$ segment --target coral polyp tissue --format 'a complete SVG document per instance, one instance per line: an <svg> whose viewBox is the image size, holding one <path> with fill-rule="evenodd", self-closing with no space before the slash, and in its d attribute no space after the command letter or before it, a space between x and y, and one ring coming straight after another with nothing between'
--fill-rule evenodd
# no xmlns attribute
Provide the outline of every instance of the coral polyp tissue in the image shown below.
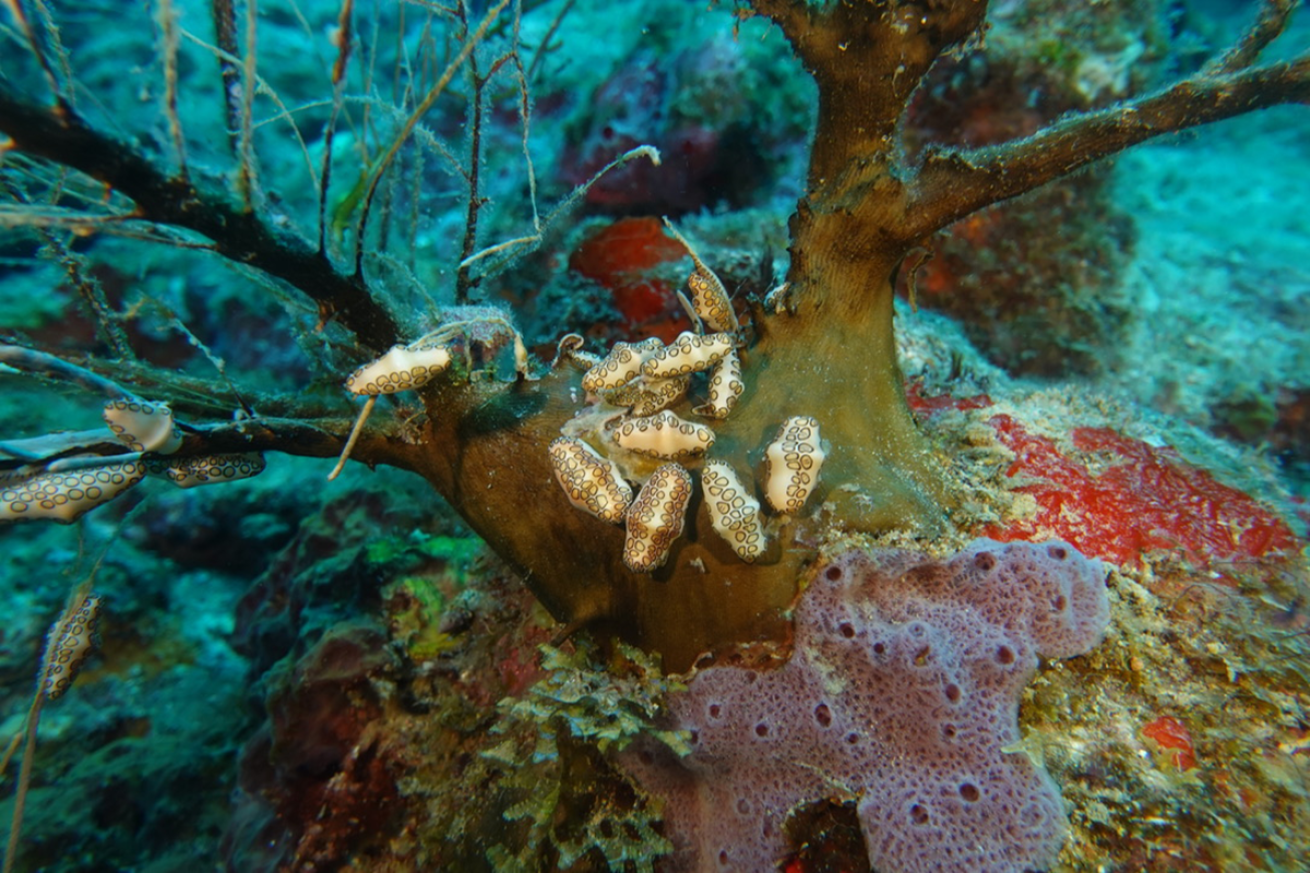
<svg viewBox="0 0 1310 873"><path fill-rule="evenodd" d="M794 651L786 666L766 673L729 665L705 668L670 704L676 729L690 731L692 754L679 759L654 741L625 755L624 762L646 788L665 800L666 823L675 847L671 870L773 870L789 852L783 824L792 813L811 801L854 799L871 866L881 873L1019 873L1053 864L1068 830L1058 790L1044 770L1012 746L1020 740L1017 719L1019 698L1042 657L1057 658L1082 654L1098 644L1110 618L1104 568L1061 542L1005 544L981 539L943 563L915 553L850 551L819 567L796 610Z"/></svg>
<svg viewBox="0 0 1310 873"><path fill-rule="evenodd" d="M709 334L684 332L666 346L658 338L616 343L603 358L580 351L580 338L570 335L561 340L556 364L564 360L588 367L580 382L591 404L566 425L549 450L555 476L573 505L605 521L615 521L631 492L626 479L642 482L640 494L623 516L628 529L623 555L625 565L636 572L650 572L664 565L673 542L681 534L691 491L691 473L681 465L704 465L700 476L713 528L744 562L754 562L763 555L769 541L768 524L751 489L740 480L729 461L705 458L717 440L710 425L686 420L666 408L685 398L695 374L708 373L707 402L692 408L694 414L717 422L727 418L744 390L741 361L737 351L739 325L723 284L670 224L674 236L688 248L696 268L688 278L691 299L688 305L699 325L717 331ZM815 488L824 457L817 419L798 415L784 421L773 444L766 449L765 497L779 516L799 513ZM671 461L650 473L650 460Z"/></svg>

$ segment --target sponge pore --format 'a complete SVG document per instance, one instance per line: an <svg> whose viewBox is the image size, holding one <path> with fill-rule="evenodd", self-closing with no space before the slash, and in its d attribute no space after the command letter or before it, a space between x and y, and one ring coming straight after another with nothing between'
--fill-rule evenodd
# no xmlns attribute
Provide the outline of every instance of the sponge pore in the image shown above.
<svg viewBox="0 0 1310 873"><path fill-rule="evenodd" d="M1019 873L1052 865L1068 829L1058 790L1026 754L1001 751L1020 739L1017 720L1019 696L1037 668L1038 656L1063 657L1084 653L1099 643L1109 618L1104 569L1063 542L1005 544L980 539L944 563L912 552L849 552L819 567L795 611L795 650L785 666L768 672L721 665L701 670L670 706L676 725L691 732L692 754L680 759L653 742L631 747L623 761L649 791L665 798L666 829L676 848L669 869L694 871L772 871L790 853L783 826L791 812L811 801L855 799L871 866L880 873L931 871Z"/></svg>

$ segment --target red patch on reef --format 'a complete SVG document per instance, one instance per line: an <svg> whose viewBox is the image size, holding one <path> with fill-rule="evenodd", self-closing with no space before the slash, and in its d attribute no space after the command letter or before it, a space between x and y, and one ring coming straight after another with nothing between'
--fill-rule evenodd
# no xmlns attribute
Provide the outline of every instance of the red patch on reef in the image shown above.
<svg viewBox="0 0 1310 873"><path fill-rule="evenodd" d="M1176 768L1185 771L1198 767L1189 730L1183 722L1173 716L1161 716L1143 727L1140 734L1153 741L1163 750L1170 750L1174 753L1170 756Z"/></svg>
<svg viewBox="0 0 1310 873"><path fill-rule="evenodd" d="M1039 509L1033 518L989 528L983 534L1004 541L1057 537L1069 541L1084 553L1123 564L1135 564L1149 551L1181 549L1189 560L1201 562L1261 557L1296 547L1296 539L1285 523L1246 494L1216 481L1210 473L1187 465L1173 449L1155 447L1104 428L1076 428L1071 435L1074 446L1108 465L1095 475L1086 463L1063 456L1051 439L1032 434L1010 416L1000 415L989 420L1003 443L1017 454L1006 473L1025 481L1015 490L1035 496Z"/></svg>
<svg viewBox="0 0 1310 873"><path fill-rule="evenodd" d="M652 274L662 265L682 259L688 254L682 245L667 235L658 220L652 217L620 219L588 237L574 250L569 260L570 268L610 290L615 306L623 317L625 328L644 332L668 342L691 326L675 295L675 289L665 280Z"/></svg>
<svg viewBox="0 0 1310 873"><path fill-rule="evenodd" d="M535 649L524 649L515 647L497 665L498 674L506 695L513 697L520 697L534 684L546 675L540 664L540 652Z"/></svg>
<svg viewBox="0 0 1310 873"><path fill-rule="evenodd" d="M222 845L230 869L261 871L338 870L350 857L368 852L369 845L383 838L390 823L401 814L405 802L397 789L395 773L401 769L377 729L384 706L374 681L391 674L396 665L384 632L366 621L337 624L289 668L278 668L267 675L269 721L244 746L240 761L237 800Z"/></svg>
<svg viewBox="0 0 1310 873"><path fill-rule="evenodd" d="M911 409L918 413L929 415L948 409L963 411L984 408L993 404L991 398L985 393L963 397L957 397L947 394L929 396L923 395L923 386L920 381L909 382L906 388L906 399Z"/></svg>
<svg viewBox="0 0 1310 873"><path fill-rule="evenodd" d="M957 293L960 287L961 274L976 269L975 265L963 262L958 256L943 256L921 260L910 279L913 290L927 298L940 297ZM981 249L994 244L1005 231L1002 215L993 210L985 210L964 218L947 228L945 233L962 241L974 249Z"/></svg>

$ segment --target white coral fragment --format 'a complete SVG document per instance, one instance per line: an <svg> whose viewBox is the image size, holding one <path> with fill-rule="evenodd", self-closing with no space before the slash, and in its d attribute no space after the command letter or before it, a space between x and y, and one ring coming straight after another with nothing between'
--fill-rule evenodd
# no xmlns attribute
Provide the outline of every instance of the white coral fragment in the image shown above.
<svg viewBox="0 0 1310 873"><path fill-rule="evenodd" d="M742 560L752 563L763 554L767 545L767 538L760 515L760 504L741 481L730 464L721 460L706 461L701 473L701 485L712 527L733 549Z"/></svg>
<svg viewBox="0 0 1310 873"><path fill-rule="evenodd" d="M430 381L449 366L451 359L449 348L441 345L428 345L416 343L408 346L396 345L380 358L359 368L347 379L345 387L354 394L374 396L418 388Z"/></svg>
<svg viewBox="0 0 1310 873"><path fill-rule="evenodd" d="M715 435L711 429L702 425L686 421L669 411L663 411L651 416L626 419L615 429L613 439L620 447L639 454L664 459L675 459L686 458L702 454L714 445Z"/></svg>
<svg viewBox="0 0 1310 873"><path fill-rule="evenodd" d="M153 452L169 454L178 450L182 443L182 437L175 424L172 413L167 405L130 398L122 398L105 403L102 415L109 428L120 441L136 452Z"/></svg>
<svg viewBox="0 0 1310 873"><path fill-rule="evenodd" d="M686 375L708 369L734 349L734 337L727 333L718 333L702 336L689 332L682 332L671 344L650 356L641 366L641 374L648 378L668 378Z"/></svg>
<svg viewBox="0 0 1310 873"><path fill-rule="evenodd" d="M625 513L632 501L632 491L614 463L602 457L583 441L569 437L559 437L550 444L549 453L556 478L572 505L606 522L617 524L623 522Z"/></svg>
<svg viewBox="0 0 1310 873"><path fill-rule="evenodd" d="M662 566L666 561L672 544L682 533L686 511L692 488L690 474L677 463L668 463L656 469L628 510L626 516L626 534L622 557L626 566L635 572L650 572Z"/></svg>
<svg viewBox="0 0 1310 873"><path fill-rule="evenodd" d="M789 515L799 513L817 484L821 467L826 456L820 444L819 424L816 419L806 416L796 416L787 419L781 427L776 438L768 447L765 454L765 499L776 512Z"/></svg>

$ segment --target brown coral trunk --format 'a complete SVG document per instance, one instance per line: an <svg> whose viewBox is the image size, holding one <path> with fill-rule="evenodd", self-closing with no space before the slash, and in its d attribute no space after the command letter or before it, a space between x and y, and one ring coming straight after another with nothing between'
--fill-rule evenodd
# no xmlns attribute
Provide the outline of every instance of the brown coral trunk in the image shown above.
<svg viewBox="0 0 1310 873"><path fill-rule="evenodd" d="M563 368L536 382L522 382L507 392L487 386L446 386L432 412L421 471L499 554L515 564L552 614L564 622L592 627L662 653L670 669L686 669L700 653L717 647L786 633L780 616L792 600L802 565L813 556L816 537L831 524L872 532L902 527L932 529L939 525L942 487L929 450L907 407L895 355L890 278L896 259L875 252L833 256L830 249L804 247L793 272L795 311L762 319L757 343L742 352L746 390L734 414L715 427L718 440L710 456L730 461L744 478L759 478L764 450L788 415L815 416L830 448L820 485L802 516L782 523L765 558L745 564L712 529L699 492L692 500L684 533L663 568L650 575L631 573L620 560L624 529L602 522L572 507L554 480L545 448L579 407L579 374ZM818 235L836 230L836 221L798 225L798 247L828 245ZM691 419L688 408L675 410Z"/></svg>

